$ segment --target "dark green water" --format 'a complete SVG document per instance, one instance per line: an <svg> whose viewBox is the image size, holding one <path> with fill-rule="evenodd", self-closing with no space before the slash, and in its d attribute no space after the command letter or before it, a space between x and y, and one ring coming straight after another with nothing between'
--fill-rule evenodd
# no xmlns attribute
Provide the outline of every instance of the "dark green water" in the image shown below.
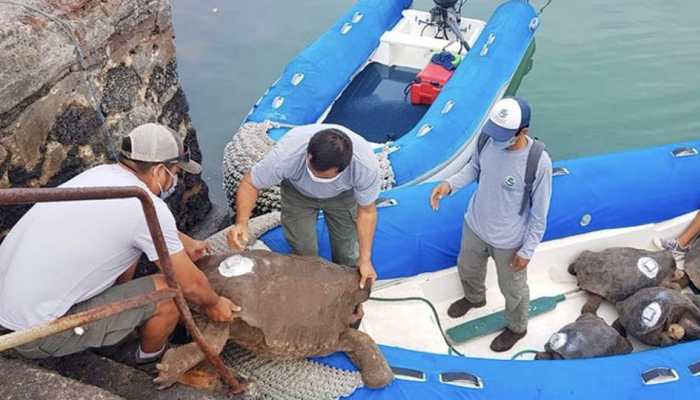
<svg viewBox="0 0 700 400"><path fill-rule="evenodd" d="M544 12L538 34L534 68L523 82L519 94L531 102L533 109L532 133L544 140L554 159L565 159L700 138L700 2L693 0L642 0L590 1L555 0ZM189 100L192 116L204 154L205 177L211 188L213 201L223 203L221 163L224 146L251 106L270 84L276 80L289 60L324 31L353 4L354 0L259 0L249 1L199 0L180 0L173 3L180 76ZM500 2L496 0L471 0L462 15L487 19ZM433 2L429 0L415 0L415 8L428 9Z"/></svg>

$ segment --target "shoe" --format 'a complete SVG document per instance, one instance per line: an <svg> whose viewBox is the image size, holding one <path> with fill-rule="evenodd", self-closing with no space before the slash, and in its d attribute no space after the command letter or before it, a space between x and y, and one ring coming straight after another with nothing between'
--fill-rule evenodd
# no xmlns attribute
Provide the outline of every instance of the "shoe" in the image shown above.
<svg viewBox="0 0 700 400"><path fill-rule="evenodd" d="M654 245L660 249L664 250L671 251L672 255L677 263L681 263L684 262L685 257L689 249L681 247L677 239L665 239L656 237L652 240Z"/></svg>
<svg viewBox="0 0 700 400"><path fill-rule="evenodd" d="M494 339L490 346L491 350L495 352L504 352L510 350L514 345L517 342L521 339L527 335L527 331L520 333L514 332L508 328L507 328Z"/></svg>
<svg viewBox="0 0 700 400"><path fill-rule="evenodd" d="M157 370L156 365L161 359L167 349L167 344L162 352L153 357L143 358L139 356L140 342L138 341L132 341L121 348L118 354L111 358L115 361L122 363L145 372L152 375L156 375L158 371Z"/></svg>
<svg viewBox="0 0 700 400"><path fill-rule="evenodd" d="M463 298L450 305L447 312L448 316L452 318L459 318L463 316L470 310L473 308L477 308L485 306L486 302L485 300L481 302L477 303L473 303L466 299L467 298Z"/></svg>

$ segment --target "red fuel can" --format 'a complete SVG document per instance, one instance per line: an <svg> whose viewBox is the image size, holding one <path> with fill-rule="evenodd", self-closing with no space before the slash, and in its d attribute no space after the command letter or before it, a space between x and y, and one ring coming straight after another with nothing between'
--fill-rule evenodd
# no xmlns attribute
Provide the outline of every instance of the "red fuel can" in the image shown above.
<svg viewBox="0 0 700 400"><path fill-rule="evenodd" d="M420 105L418 104L430 105L433 103L448 80L450 79L454 72L447 69L437 64L430 62L422 71L418 73L414 82L410 88L410 97L412 105Z"/></svg>

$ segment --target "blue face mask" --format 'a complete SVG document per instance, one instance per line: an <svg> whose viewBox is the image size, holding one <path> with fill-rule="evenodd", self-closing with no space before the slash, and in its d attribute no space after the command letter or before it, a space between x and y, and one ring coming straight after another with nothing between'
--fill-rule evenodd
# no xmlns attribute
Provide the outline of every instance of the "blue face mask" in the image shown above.
<svg viewBox="0 0 700 400"><path fill-rule="evenodd" d="M169 197L173 194L175 193L177 186L178 180L178 176L169 171L166 167L165 169L166 171L173 179L172 183L170 187L167 191L163 189L159 181L158 184L161 191L159 195L159 197L163 200L167 199Z"/></svg>
<svg viewBox="0 0 700 400"><path fill-rule="evenodd" d="M508 150L508 148L515 144L517 140L516 137L514 137L506 141L499 141L493 140L493 144L497 149L502 150Z"/></svg>

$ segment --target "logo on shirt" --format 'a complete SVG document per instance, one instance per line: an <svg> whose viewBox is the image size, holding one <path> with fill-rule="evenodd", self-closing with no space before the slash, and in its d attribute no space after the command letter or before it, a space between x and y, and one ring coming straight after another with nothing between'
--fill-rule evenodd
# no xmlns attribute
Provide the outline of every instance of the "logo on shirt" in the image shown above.
<svg viewBox="0 0 700 400"><path fill-rule="evenodd" d="M511 176L507 176L504 181L504 184L509 187L513 187L515 185L516 181L515 177Z"/></svg>

